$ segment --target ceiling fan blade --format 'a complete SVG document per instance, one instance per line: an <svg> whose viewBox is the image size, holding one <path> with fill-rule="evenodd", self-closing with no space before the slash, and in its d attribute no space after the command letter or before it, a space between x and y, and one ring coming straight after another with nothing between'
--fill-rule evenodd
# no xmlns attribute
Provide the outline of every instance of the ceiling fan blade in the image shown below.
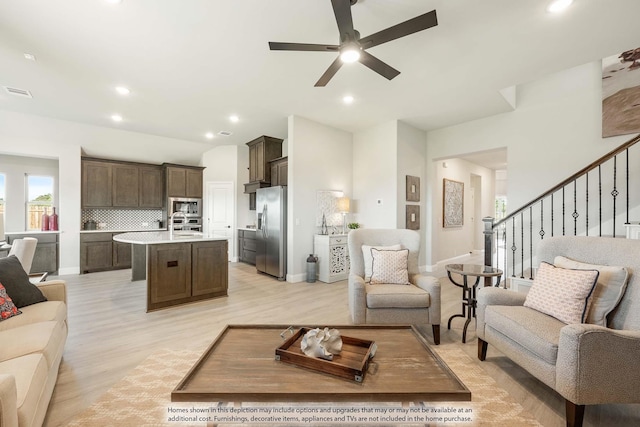
<svg viewBox="0 0 640 427"><path fill-rule="evenodd" d="M438 25L436 11L434 10L424 14L388 28L376 33L360 39L361 46L365 49L369 48L409 35Z"/></svg>
<svg viewBox="0 0 640 427"><path fill-rule="evenodd" d="M348 0L332 0L332 4L338 27L340 36L340 42L347 40L356 40L352 17L350 1Z"/></svg>
<svg viewBox="0 0 640 427"><path fill-rule="evenodd" d="M401 73L400 72L372 55L365 51L361 51L361 55L359 61L361 63L389 80L391 80Z"/></svg>
<svg viewBox="0 0 640 427"><path fill-rule="evenodd" d="M340 47L336 45L307 44L303 43L274 42L269 42L269 46L270 50L276 50L299 51L337 51Z"/></svg>
<svg viewBox="0 0 640 427"><path fill-rule="evenodd" d="M329 67L316 83L314 86L317 87L322 87L326 86L331 79L337 72L339 70L343 63L339 56Z"/></svg>

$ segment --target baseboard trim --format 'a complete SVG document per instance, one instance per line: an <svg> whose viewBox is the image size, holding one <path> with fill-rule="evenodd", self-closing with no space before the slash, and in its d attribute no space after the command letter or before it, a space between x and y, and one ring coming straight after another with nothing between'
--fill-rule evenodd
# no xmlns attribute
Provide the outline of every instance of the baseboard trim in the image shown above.
<svg viewBox="0 0 640 427"><path fill-rule="evenodd" d="M286 281L292 283L297 283L302 282L306 280L306 273L301 273L299 274L287 274L286 277Z"/></svg>

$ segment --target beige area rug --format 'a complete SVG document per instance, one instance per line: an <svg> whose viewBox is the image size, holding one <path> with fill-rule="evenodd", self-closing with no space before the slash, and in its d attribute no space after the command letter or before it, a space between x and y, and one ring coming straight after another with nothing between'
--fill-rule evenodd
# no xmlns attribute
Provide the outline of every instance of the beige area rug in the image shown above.
<svg viewBox="0 0 640 427"><path fill-rule="evenodd" d="M257 426L257 423L231 423L183 422L169 421L170 417L169 408L187 408L193 405L182 403L171 403L169 394L200 356L198 352L187 350L163 350L150 356L124 378L117 383L96 402L67 425L73 427L100 426L124 426L128 427L161 426L232 426L244 425ZM474 363L467 354L458 348L442 346L435 350L472 392L472 402L428 403L414 407L423 411L441 408L454 408L472 421L454 422L450 421L442 422L376 422L359 423L355 422L315 423L309 421L302 423L260 423L264 426L287 425L331 425L438 426L541 426L538 422L479 366ZM274 404L254 404L259 407Z"/></svg>

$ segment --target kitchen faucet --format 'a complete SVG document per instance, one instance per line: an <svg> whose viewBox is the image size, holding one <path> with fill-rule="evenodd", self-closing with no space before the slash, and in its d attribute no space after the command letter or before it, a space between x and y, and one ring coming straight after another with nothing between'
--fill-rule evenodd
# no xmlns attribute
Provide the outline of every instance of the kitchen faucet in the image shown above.
<svg viewBox="0 0 640 427"><path fill-rule="evenodd" d="M184 230L185 225L187 225L187 219L186 215L182 212L181 211L177 211L172 214L170 218L169 225L170 236L173 236L174 226L174 220L176 216L182 216L184 220L184 221L181 225L181 230Z"/></svg>

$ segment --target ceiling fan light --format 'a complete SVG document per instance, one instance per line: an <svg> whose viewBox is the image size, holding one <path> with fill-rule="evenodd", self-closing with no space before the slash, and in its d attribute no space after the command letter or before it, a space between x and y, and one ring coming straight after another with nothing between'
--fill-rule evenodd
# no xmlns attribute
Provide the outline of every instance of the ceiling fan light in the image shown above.
<svg viewBox="0 0 640 427"><path fill-rule="evenodd" d="M340 55L341 60L345 63L350 63L358 61L360 57L360 50L354 47L348 47L350 48L343 49Z"/></svg>
<svg viewBox="0 0 640 427"><path fill-rule="evenodd" d="M573 0L555 0L551 2L547 8L547 11L553 13L558 13L564 10L572 4Z"/></svg>

